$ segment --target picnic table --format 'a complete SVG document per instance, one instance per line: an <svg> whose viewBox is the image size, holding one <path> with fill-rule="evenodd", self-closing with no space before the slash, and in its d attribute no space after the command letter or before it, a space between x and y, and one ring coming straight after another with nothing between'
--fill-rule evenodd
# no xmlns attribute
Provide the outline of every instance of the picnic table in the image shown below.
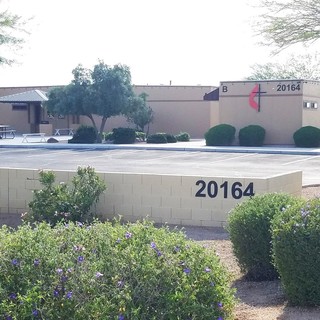
<svg viewBox="0 0 320 320"><path fill-rule="evenodd" d="M9 135L12 139L16 136L15 135L16 130L12 129L10 125L0 125L0 135L1 139L5 138L9 138Z"/></svg>
<svg viewBox="0 0 320 320"><path fill-rule="evenodd" d="M38 142L46 142L45 135L45 133L25 133L27 134L22 134L23 137L22 142L29 142L28 138L33 137L40 137L40 141Z"/></svg>
<svg viewBox="0 0 320 320"><path fill-rule="evenodd" d="M62 133L66 133L68 135L73 135L74 133L72 128L59 128L55 129L55 131L54 135L59 135L59 137Z"/></svg>

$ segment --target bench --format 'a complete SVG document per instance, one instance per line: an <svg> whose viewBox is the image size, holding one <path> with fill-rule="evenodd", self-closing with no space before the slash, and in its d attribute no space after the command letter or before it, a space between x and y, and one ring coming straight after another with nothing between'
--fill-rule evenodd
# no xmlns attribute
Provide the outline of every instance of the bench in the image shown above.
<svg viewBox="0 0 320 320"><path fill-rule="evenodd" d="M68 135L73 135L74 133L72 128L58 128L56 129L55 130L54 136L55 135L61 135L62 132L64 132Z"/></svg>
<svg viewBox="0 0 320 320"><path fill-rule="evenodd" d="M25 134L22 134L23 137L22 142L29 142L28 139L28 138L33 137L40 137L40 141L38 142L46 142L45 135L45 133L29 133Z"/></svg>
<svg viewBox="0 0 320 320"><path fill-rule="evenodd" d="M0 129L0 135L1 139L4 138L8 138L7 135L7 134L11 135L12 140L14 137L15 139L15 134L16 130L12 129L11 129L5 128L7 129Z"/></svg>

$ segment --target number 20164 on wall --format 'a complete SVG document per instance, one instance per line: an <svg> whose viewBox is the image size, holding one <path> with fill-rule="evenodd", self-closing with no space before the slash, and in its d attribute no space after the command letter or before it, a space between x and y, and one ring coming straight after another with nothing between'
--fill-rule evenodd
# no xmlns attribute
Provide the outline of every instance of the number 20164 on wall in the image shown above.
<svg viewBox="0 0 320 320"><path fill-rule="evenodd" d="M199 187L196 193L195 192L195 197L205 197L214 198L223 193L223 198L228 199L228 198L239 199L246 197L254 196L254 186L253 182L248 183L248 185L244 185L240 182L228 183L230 182L226 181L219 185L216 181L212 180L208 182L201 180L197 180L195 185Z"/></svg>

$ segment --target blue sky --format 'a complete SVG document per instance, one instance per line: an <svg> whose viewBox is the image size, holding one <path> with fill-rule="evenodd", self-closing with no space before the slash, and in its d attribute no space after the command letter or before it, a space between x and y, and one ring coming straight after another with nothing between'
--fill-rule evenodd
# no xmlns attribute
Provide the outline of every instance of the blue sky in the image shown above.
<svg viewBox="0 0 320 320"><path fill-rule="evenodd" d="M0 66L0 86L56 85L69 83L72 78L72 70L80 63L91 69L100 59L110 66L119 63L128 65L131 71L132 83L138 85L156 85L160 84L187 85L218 85L220 81L239 80L250 74L250 65L270 61L270 49L258 45L259 38L253 34L252 24L259 11L251 6L258 4L259 0L226 0L222 1L204 0L95 0L88 1L80 0L57 0L53 1L29 0L0 0L0 10L7 9L25 17L33 17L29 24L30 35L26 36L26 44L16 57L19 63L11 67Z"/></svg>

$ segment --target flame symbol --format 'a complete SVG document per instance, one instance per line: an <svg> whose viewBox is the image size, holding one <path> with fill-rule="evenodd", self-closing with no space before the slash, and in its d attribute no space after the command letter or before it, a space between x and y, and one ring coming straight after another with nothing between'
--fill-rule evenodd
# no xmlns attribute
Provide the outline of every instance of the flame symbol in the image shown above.
<svg viewBox="0 0 320 320"><path fill-rule="evenodd" d="M259 91L259 84L256 84L256 85L251 92L249 98L249 103L251 107L257 111L259 111L259 105L254 99L258 93Z"/></svg>

